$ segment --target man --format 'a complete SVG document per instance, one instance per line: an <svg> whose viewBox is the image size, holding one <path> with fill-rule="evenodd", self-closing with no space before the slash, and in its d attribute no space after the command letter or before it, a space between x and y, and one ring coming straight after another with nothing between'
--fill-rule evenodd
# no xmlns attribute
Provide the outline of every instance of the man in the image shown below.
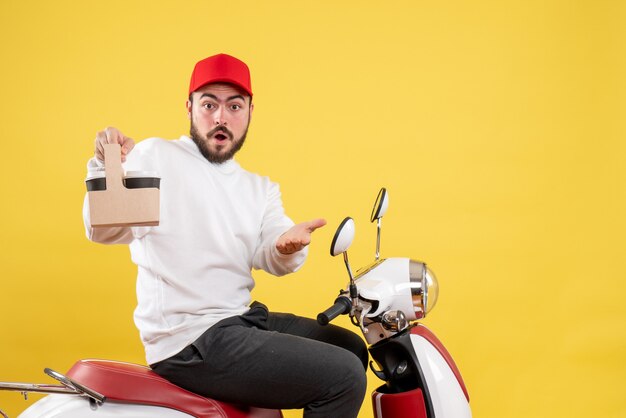
<svg viewBox="0 0 626 418"><path fill-rule="evenodd" d="M245 140L253 107L249 68L241 61L224 53L198 61L191 76L187 113L191 122L190 135L173 141L151 138L136 144L115 128L108 128L96 135L95 158L90 159L89 166L102 166L104 157L103 144L116 143L121 145L126 170L157 170L161 176L161 221L157 227L136 227L90 228L87 198L83 210L88 239L103 243L128 243L132 259L138 265L136 322L145 347L147 361L155 372L188 390L223 401L275 409L304 408L305 418L356 418L365 390L366 347L360 337L345 329L333 326L321 327L313 320L289 314L269 313L265 306L256 302L250 306L250 292L254 285L251 269L262 269L277 276L295 272L304 262L312 233L326 223L322 218L295 225L284 213L278 186L267 179L244 170L232 159Z"/></svg>

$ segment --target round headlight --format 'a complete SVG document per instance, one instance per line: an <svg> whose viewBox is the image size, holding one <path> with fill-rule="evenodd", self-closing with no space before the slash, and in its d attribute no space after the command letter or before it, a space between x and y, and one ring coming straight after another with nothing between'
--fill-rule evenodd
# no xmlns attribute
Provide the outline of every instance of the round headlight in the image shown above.
<svg viewBox="0 0 626 418"><path fill-rule="evenodd" d="M431 269L427 267L425 263L411 260L409 266L411 287L412 301L416 319L420 319L426 316L435 306L438 298L439 288L438 281Z"/></svg>

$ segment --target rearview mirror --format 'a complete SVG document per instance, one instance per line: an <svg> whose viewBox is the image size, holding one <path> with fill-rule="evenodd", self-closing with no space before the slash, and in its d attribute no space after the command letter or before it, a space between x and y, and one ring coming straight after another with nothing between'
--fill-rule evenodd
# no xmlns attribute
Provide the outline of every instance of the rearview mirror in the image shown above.
<svg viewBox="0 0 626 418"><path fill-rule="evenodd" d="M350 217L346 217L341 223L337 229L331 243L330 252L331 256L336 256L345 252L346 252L351 245L353 241L355 232L355 227L353 219Z"/></svg>
<svg viewBox="0 0 626 418"><path fill-rule="evenodd" d="M386 188L381 188L375 202L371 215L371 222L382 218L387 210L389 202L388 195Z"/></svg>

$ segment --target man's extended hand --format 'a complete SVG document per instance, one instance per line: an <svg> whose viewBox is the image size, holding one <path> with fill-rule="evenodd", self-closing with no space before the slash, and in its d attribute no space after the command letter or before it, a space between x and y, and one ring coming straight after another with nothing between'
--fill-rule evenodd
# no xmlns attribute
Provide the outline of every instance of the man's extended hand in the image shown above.
<svg viewBox="0 0 626 418"><path fill-rule="evenodd" d="M97 133L95 141L95 156L99 161L104 162L104 144L119 144L121 147L121 158L122 162L125 162L126 156L133 148L135 144L133 140L127 137L117 129L112 127L109 127L104 130Z"/></svg>
<svg viewBox="0 0 626 418"><path fill-rule="evenodd" d="M312 232L326 224L326 220L322 219L316 219L311 221L302 223L295 225L280 236L276 243L276 247L279 252L286 255L294 253L301 250L311 242L311 236Z"/></svg>

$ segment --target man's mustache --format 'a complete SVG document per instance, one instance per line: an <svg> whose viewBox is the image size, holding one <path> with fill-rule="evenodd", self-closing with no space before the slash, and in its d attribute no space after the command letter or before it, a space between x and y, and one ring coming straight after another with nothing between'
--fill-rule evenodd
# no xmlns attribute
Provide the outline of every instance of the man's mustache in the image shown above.
<svg viewBox="0 0 626 418"><path fill-rule="evenodd" d="M217 126L217 127L213 129L207 133L207 138L209 138L213 137L216 133L220 132L226 135L231 141L234 137L233 133L230 130L224 126Z"/></svg>

